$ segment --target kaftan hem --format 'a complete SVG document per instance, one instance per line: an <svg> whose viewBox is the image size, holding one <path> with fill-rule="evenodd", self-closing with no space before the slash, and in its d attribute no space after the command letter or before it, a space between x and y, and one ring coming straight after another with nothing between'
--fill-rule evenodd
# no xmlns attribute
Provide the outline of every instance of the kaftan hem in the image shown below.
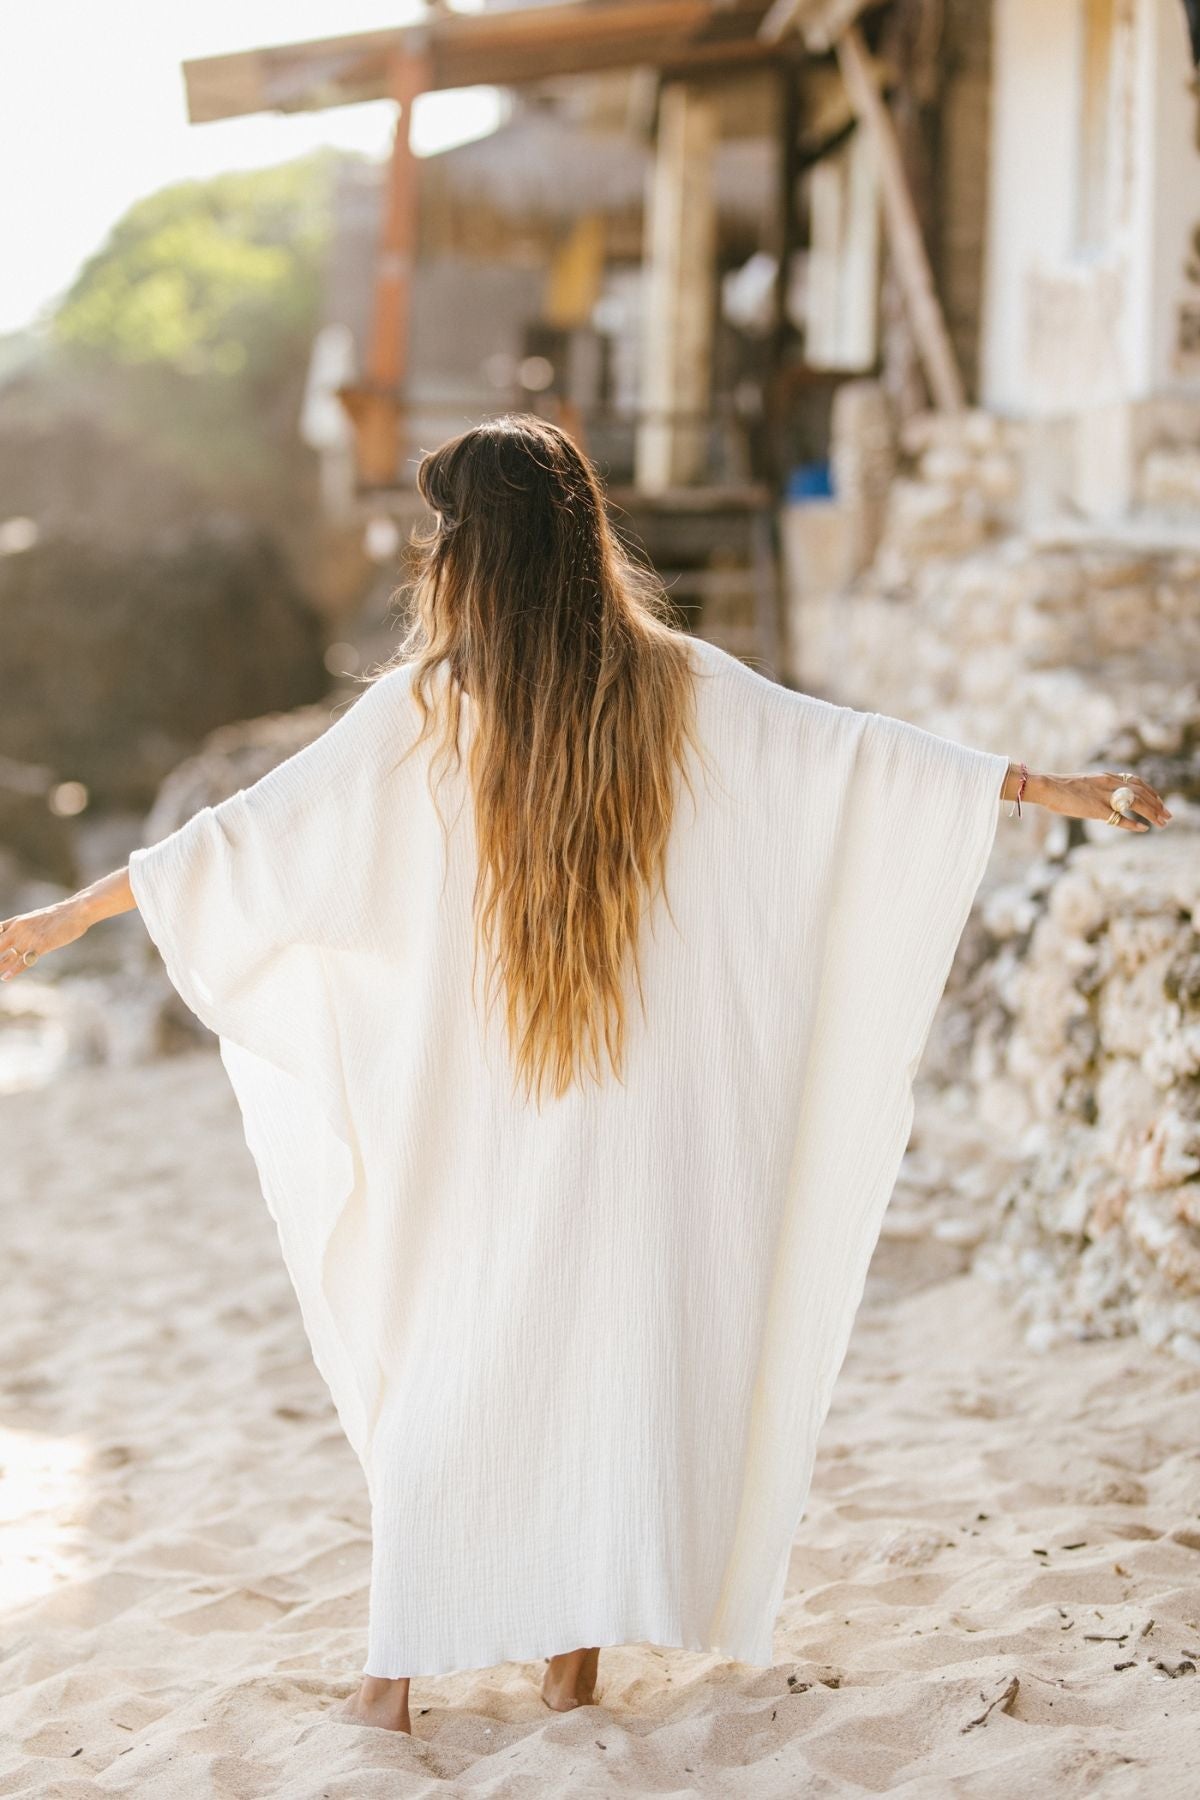
<svg viewBox="0 0 1200 1800"><path fill-rule="evenodd" d="M533 1664L581 1648L609 1649L627 1647L641 1647L715 1656L724 1660L761 1668L774 1666L773 1627L770 1642L764 1654L760 1643L755 1654L747 1654L680 1631L656 1631L617 1626L600 1628L580 1628L551 1635L552 1648L510 1648L493 1645L465 1660L460 1658L417 1669L400 1657L367 1657L361 1672L364 1677L383 1679L432 1679L454 1674L496 1668L506 1664Z"/></svg>

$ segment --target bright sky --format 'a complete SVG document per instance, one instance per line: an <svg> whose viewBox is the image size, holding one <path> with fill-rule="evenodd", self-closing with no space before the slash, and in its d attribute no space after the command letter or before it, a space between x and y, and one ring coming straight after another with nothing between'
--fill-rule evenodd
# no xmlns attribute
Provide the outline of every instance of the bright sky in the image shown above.
<svg viewBox="0 0 1200 1800"><path fill-rule="evenodd" d="M323 144L383 155L389 143L394 110L389 101L290 116L268 114L195 126L187 124L180 63L186 58L404 24L421 15L419 0L37 0L0 0L0 332L26 325L65 288L130 202L174 180L282 162ZM414 142L426 153L494 128L502 102L493 89L423 95L414 111ZM480 10L480 0L458 0L458 10Z"/></svg>

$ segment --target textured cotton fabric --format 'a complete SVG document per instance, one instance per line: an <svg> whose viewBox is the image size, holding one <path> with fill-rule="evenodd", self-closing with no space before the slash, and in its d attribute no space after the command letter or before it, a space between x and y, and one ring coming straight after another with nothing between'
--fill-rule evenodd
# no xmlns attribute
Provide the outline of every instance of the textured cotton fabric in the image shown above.
<svg viewBox="0 0 1200 1800"><path fill-rule="evenodd" d="M1007 760L898 720L783 689L702 640L691 640L705 769L691 761L694 800L681 785L667 857L668 912L658 900L643 933L644 1019L631 987L624 1075L533 1106L516 1093L499 1006L486 1024L472 996L474 824L465 768L429 795L429 743L409 755L419 727L408 666L378 676L313 744L129 860L132 893L175 987L219 1042L314 1354L369 1485L373 1541L366 1674L434 1674L625 1641L710 1650L765 1665L817 1443L911 1123L913 1078L994 838Z"/></svg>

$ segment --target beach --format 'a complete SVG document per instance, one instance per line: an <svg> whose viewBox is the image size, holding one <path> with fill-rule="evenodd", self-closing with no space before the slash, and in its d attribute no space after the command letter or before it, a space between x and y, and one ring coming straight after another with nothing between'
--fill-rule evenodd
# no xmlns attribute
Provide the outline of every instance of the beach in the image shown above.
<svg viewBox="0 0 1200 1800"><path fill-rule="evenodd" d="M812 1499L798 1534L769 1670L651 1646L604 1653L597 1706L554 1715L539 1699L540 1664L413 1680L411 1739L339 1720L364 1660L371 1531L364 1481L312 1362L227 1077L210 1047L135 1066L86 1068L2 1097L8 1278L0 1332L3 1426L0 1435L0 1795L362 1800L377 1796L715 1795L768 1800L883 1793L916 1796L1190 1796L1200 1762L1200 1369L1129 1339L1027 1348L1009 1310L947 1233L923 1231L900 1183L822 1440Z"/></svg>

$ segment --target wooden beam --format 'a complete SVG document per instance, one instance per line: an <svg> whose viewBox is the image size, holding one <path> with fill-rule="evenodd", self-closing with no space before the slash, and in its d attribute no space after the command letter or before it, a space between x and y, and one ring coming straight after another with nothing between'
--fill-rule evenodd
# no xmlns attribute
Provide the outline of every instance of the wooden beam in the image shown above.
<svg viewBox="0 0 1200 1800"><path fill-rule="evenodd" d="M822 54L832 48L839 36L870 6L879 4L879 0L774 0L759 29L759 37L768 44L777 44L794 28L800 32L808 50Z"/></svg>
<svg viewBox="0 0 1200 1800"><path fill-rule="evenodd" d="M906 178L893 121L873 77L859 28L851 25L837 41L836 49L842 77L856 114L871 137L878 161L885 224L892 256L921 365L935 406L942 411L957 412L966 406L963 383L936 290L913 198Z"/></svg>
<svg viewBox="0 0 1200 1800"><path fill-rule="evenodd" d="M660 97L658 130L645 233L645 314L642 391L645 414L637 432L635 484L642 491L660 491L700 480L705 472L716 283L716 216L712 160L717 136L716 102L711 92L682 81L665 84Z"/></svg>
<svg viewBox="0 0 1200 1800"><path fill-rule="evenodd" d="M403 381L407 368L412 272L416 246L418 185L417 161L413 149L411 123L415 98L429 85L426 58L418 52L401 52L393 58L389 87L398 109L387 181L384 214L376 266L376 281L367 371L370 384L394 388Z"/></svg>
<svg viewBox="0 0 1200 1800"><path fill-rule="evenodd" d="M800 241L798 210L800 170L800 136L802 113L800 83L797 69L785 63L779 72L782 137L778 152L775 227L776 272L772 367L776 373L784 362L791 329L788 316L788 301L793 258ZM779 448L778 383L772 381L767 390L772 460L777 461Z"/></svg>
<svg viewBox="0 0 1200 1800"><path fill-rule="evenodd" d="M838 151L815 164L808 174L810 233L810 247L805 290L806 303L805 360L815 368L862 373L874 368L878 353L878 318L880 283L880 185L877 159L869 137L860 127Z"/></svg>
<svg viewBox="0 0 1200 1800"><path fill-rule="evenodd" d="M403 385L407 372L418 215L418 167L412 144L411 125L414 100L428 85L427 59L418 50L406 49L394 54L389 84L398 108L384 199L384 209L376 260L372 315L363 381L338 392L355 428L358 479L365 486L386 486L396 482L402 450Z"/></svg>
<svg viewBox="0 0 1200 1800"><path fill-rule="evenodd" d="M388 96L390 59L420 38L428 48L430 88L454 88L480 84L513 85L565 75L648 66L659 68L719 67L726 62L767 62L795 52L765 42L757 32L769 0L592 0L587 6L573 3L477 14L437 13L418 26L262 47L226 55L183 62L189 120L196 123L264 111L315 110Z"/></svg>
<svg viewBox="0 0 1200 1800"><path fill-rule="evenodd" d="M759 29L759 35L765 42L775 43L781 40L793 27L803 4L803 0L774 0Z"/></svg>

